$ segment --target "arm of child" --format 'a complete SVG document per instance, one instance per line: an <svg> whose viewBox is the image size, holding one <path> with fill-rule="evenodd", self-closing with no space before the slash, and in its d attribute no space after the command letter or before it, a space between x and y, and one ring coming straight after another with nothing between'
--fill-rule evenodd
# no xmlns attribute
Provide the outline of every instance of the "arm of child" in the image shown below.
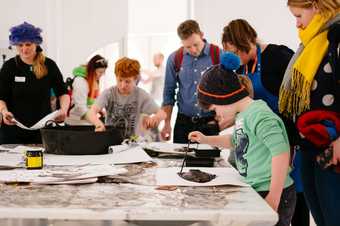
<svg viewBox="0 0 340 226"><path fill-rule="evenodd" d="M145 117L143 120L143 127L146 129L154 128L157 127L162 120L165 120L166 116L166 114L163 109L159 109L156 114L149 116Z"/></svg>
<svg viewBox="0 0 340 226"><path fill-rule="evenodd" d="M277 212L280 201L281 196L286 180L288 176L289 170L290 148L287 134L283 123L281 119L271 112L263 113L262 112L261 119L257 121L254 125L255 126L253 129L256 135L270 151L271 159L271 180L268 195L264 198L270 206Z"/></svg>
<svg viewBox="0 0 340 226"><path fill-rule="evenodd" d="M96 132L101 131L105 131L105 126L101 120L97 117L97 113L98 113L102 110L99 107L94 104L93 104L88 112L86 113L85 118L85 119L91 123L95 126L95 130Z"/></svg>
<svg viewBox="0 0 340 226"><path fill-rule="evenodd" d="M267 203L271 206L273 210L277 211L280 201L281 196L286 178L287 176L289 164L289 157L290 159L289 151L280 154L272 158L272 172L271 181L270 185L269 192L265 199Z"/></svg>
<svg viewBox="0 0 340 226"><path fill-rule="evenodd" d="M206 136L200 132L198 131L194 131L190 133L189 132L188 138L190 141L195 142L207 144L218 147L225 148L229 148L233 147L232 143L231 136L230 134L222 135L210 136Z"/></svg>

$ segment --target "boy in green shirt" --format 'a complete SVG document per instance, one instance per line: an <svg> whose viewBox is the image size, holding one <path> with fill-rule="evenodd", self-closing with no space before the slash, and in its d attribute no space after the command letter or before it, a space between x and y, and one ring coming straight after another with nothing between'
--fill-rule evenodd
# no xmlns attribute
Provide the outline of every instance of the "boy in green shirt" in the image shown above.
<svg viewBox="0 0 340 226"><path fill-rule="evenodd" d="M249 93L246 88L240 82L237 75L233 71L239 67L239 58L235 55L231 53L224 53L221 57L221 65L213 66L205 72L198 87L198 100L201 107L208 110L215 111L216 115L216 119L220 124L229 125L235 125L233 135L206 136L197 131L191 132L188 138L192 141L208 144L225 148L235 148L235 153L236 165L239 172L244 178L246 182L254 188L279 215L279 220L277 225L285 225L289 226L295 208L296 196L295 190L292 179L288 176L289 170L290 146L283 122L262 100L254 100L249 97Z"/></svg>

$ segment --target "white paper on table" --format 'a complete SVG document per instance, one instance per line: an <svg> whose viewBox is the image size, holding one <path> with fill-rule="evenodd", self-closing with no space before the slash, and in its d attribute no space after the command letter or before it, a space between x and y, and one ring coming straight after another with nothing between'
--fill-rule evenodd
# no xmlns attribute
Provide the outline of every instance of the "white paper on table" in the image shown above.
<svg viewBox="0 0 340 226"><path fill-rule="evenodd" d="M173 167L169 168L158 168L156 171L156 182L158 186L166 185L187 186L212 186L225 185L246 186L250 186L242 181L242 177L238 174L236 170L230 167L229 168L223 167L187 167L183 168L183 172L187 172L191 169L198 169L204 172L217 175L215 176L217 177L209 182L203 183L199 183L186 180L182 178L177 174L181 169L178 167Z"/></svg>
<svg viewBox="0 0 340 226"><path fill-rule="evenodd" d="M123 168L118 168L112 165L86 165L84 166L69 166L46 168L39 170L16 169L12 170L4 170L0 171L0 182L20 182L43 183L49 183L64 182L68 181L73 183L77 180L83 180L91 178L96 178L102 176L107 176L120 174L128 172Z"/></svg>
<svg viewBox="0 0 340 226"><path fill-rule="evenodd" d="M111 155L110 154L98 155L62 155L48 154L44 154L44 165L65 166L87 165L108 164L114 164L113 159Z"/></svg>
<svg viewBox="0 0 340 226"><path fill-rule="evenodd" d="M9 153L14 153L25 154L27 150L39 150L44 151L44 148L40 147L35 147L22 145L18 145L11 147L10 147L7 145L0 145L0 150L7 151Z"/></svg>
<svg viewBox="0 0 340 226"><path fill-rule="evenodd" d="M59 181L50 181L46 182L42 181L36 182L34 183L41 184L55 185L68 184L84 184L95 183L99 180L98 179L96 176L95 178L91 178L75 180Z"/></svg>
<svg viewBox="0 0 340 226"><path fill-rule="evenodd" d="M113 151L112 155L114 164L124 164L133 163L144 162L148 162L152 161L152 158L143 150L141 146L137 146L121 151L117 152Z"/></svg>
<svg viewBox="0 0 340 226"><path fill-rule="evenodd" d="M15 119L13 119L13 122L15 122L17 126L23 129L30 130L37 130L42 128L45 127L47 121L52 120L53 120L58 116L59 112L59 110L57 110L47 115L31 127L27 127Z"/></svg>
<svg viewBox="0 0 340 226"><path fill-rule="evenodd" d="M14 168L19 167L21 166L22 168L25 164L24 163L24 158L22 154L16 153L0 153L0 166L3 167L9 167Z"/></svg>
<svg viewBox="0 0 340 226"><path fill-rule="evenodd" d="M115 152L111 154L97 155L64 155L44 154L44 165L56 165L54 166L70 165L101 164L124 164L142 162L149 162L153 159L148 155L145 152L141 147L136 147L134 148L130 148L119 152Z"/></svg>

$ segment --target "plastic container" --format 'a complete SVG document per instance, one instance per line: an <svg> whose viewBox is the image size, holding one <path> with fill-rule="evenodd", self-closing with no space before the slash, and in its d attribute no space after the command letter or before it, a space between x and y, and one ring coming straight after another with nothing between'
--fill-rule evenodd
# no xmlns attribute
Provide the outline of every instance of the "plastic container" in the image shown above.
<svg viewBox="0 0 340 226"><path fill-rule="evenodd" d="M54 127L46 127L40 130L42 138L43 145L46 153L68 155L85 155L108 154L108 147L112 145L119 145L123 140L122 132L119 129L111 127L106 127L106 131L102 132L95 132L93 126L58 126Z"/></svg>
<svg viewBox="0 0 340 226"><path fill-rule="evenodd" d="M43 151L41 150L27 150L25 155L26 155L25 161L26 169L42 169L43 167Z"/></svg>
<svg viewBox="0 0 340 226"><path fill-rule="evenodd" d="M187 156L187 158L185 162L185 166L188 167L213 167L214 165L214 158L207 158L199 157Z"/></svg>

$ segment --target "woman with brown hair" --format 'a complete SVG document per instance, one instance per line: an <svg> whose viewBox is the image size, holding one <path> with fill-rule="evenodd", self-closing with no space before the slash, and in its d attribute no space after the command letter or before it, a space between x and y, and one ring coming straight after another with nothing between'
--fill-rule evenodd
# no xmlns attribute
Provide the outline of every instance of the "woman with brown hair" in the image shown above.
<svg viewBox="0 0 340 226"><path fill-rule="evenodd" d="M238 55L241 61L241 67L237 72L240 74L246 75L252 82L254 90L254 99L263 99L271 108L274 112L278 113L278 108L277 106L279 90L284 73L285 70L294 52L286 46L282 45L269 44L261 43L258 38L255 30L245 19L237 19L230 22L223 30L222 43L224 50L232 52Z"/></svg>
<svg viewBox="0 0 340 226"><path fill-rule="evenodd" d="M66 120L66 123L72 125L85 125L90 124L84 118L87 112L90 108L99 94L99 81L100 77L104 74L106 69L108 66L106 59L99 55L94 55L89 61L86 65L82 65L74 69L73 72L74 77L72 85L72 96L71 107L69 116Z"/></svg>
<svg viewBox="0 0 340 226"><path fill-rule="evenodd" d="M60 102L59 116L55 120L64 122L69 104L69 99L62 75L58 67L54 61L44 55L40 46L43 40L40 34L42 29L25 22L17 26L11 28L9 38L10 44L16 46L18 55L10 59L3 64L0 73L0 111L3 116L3 123L0 129L0 143L14 143L18 144L37 143L41 143L41 136L39 130L25 130L15 126L14 118L28 127L32 126L42 118L51 112L50 98L51 94L51 89L53 89Z"/></svg>

